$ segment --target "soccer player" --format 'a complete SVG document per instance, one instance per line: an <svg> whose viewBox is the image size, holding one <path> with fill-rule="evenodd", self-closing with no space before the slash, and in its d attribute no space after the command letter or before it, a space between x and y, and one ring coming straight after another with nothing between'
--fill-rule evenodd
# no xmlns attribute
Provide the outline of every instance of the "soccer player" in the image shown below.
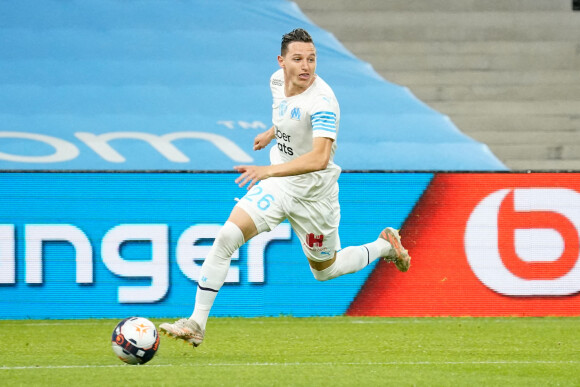
<svg viewBox="0 0 580 387"><path fill-rule="evenodd" d="M241 174L235 181L241 187L247 186L249 191L234 207L229 218L218 234L202 266L193 313L190 318L160 325L161 331L197 346L202 343L209 314L217 294L225 280L233 253L257 234L271 230L287 218L299 239L314 276L318 281L326 281L342 275L359 271L380 257L395 264L402 273L409 269L411 257L401 244L397 230L387 227L380 234L377 240L363 245L340 249L338 230L340 215L338 179L341 169L333 162L340 119L339 105L330 86L316 74L316 48L310 35L304 29L296 29L282 37L281 52L278 58L280 69L271 76L270 83L273 98L272 127L255 136L253 150L261 150L276 139L276 146L270 149L271 166L240 165L233 168Z"/></svg>

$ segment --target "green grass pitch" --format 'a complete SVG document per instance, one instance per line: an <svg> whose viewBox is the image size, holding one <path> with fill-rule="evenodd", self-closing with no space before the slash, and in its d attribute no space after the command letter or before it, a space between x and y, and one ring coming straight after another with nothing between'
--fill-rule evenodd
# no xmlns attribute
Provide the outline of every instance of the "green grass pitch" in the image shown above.
<svg viewBox="0 0 580 387"><path fill-rule="evenodd" d="M111 386L123 385L144 386L369 386L383 385L466 386L551 386L580 385L580 318L367 318L351 317L301 318L282 317L278 318L210 318L205 343L196 349L181 342L162 336L159 351L150 363L140 366L126 365L116 358L111 348L110 336L118 320L44 320L0 321L0 385ZM167 320L151 319L156 325Z"/></svg>

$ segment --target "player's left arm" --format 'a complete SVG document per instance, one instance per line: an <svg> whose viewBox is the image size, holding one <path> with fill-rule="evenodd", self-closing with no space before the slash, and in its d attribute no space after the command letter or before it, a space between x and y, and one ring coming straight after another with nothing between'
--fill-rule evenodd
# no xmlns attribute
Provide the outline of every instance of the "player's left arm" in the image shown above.
<svg viewBox="0 0 580 387"><path fill-rule="evenodd" d="M278 177L298 175L325 169L329 162L334 139L326 137L315 137L313 140L313 150L290 161L280 164L264 166L240 165L233 168L242 174L234 181L241 187L249 183L248 190L261 180L271 177Z"/></svg>
<svg viewBox="0 0 580 387"><path fill-rule="evenodd" d="M313 145L312 150L296 158L284 163L265 166L258 166L240 165L233 168L242 174L236 179L236 183L241 187L247 184L249 190L259 181L271 177L279 177L299 175L326 169L330 159L334 140L336 139L339 114L339 109L338 104L333 95L321 94L314 102L311 109L310 120L313 132Z"/></svg>

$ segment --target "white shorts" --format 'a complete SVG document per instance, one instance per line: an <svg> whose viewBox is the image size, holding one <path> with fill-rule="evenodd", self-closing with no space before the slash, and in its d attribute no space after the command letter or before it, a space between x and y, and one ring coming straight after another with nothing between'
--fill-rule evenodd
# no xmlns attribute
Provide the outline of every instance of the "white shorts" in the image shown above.
<svg viewBox="0 0 580 387"><path fill-rule="evenodd" d="M266 231L270 231L287 218L301 243L304 253L310 260L322 262L332 258L337 250L340 250L340 243L338 231L340 220L340 207L337 194L312 201L301 199L289 195L280 188L276 178L271 178L258 182L236 205L245 211L253 220L259 233Z"/></svg>

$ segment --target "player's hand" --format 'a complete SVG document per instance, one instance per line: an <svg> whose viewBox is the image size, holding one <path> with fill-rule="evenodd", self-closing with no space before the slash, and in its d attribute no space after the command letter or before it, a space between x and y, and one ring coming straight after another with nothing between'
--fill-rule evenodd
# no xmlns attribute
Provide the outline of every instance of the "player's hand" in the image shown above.
<svg viewBox="0 0 580 387"><path fill-rule="evenodd" d="M255 137L254 142L253 150L260 150L264 148L271 142L274 137L274 131L273 127L270 129L259 134Z"/></svg>
<svg viewBox="0 0 580 387"><path fill-rule="evenodd" d="M239 187L243 187L247 184L249 184L246 189L250 190L254 185L260 181L270 177L269 170L269 166L238 165L240 166L234 166L234 169L242 174L235 180Z"/></svg>

